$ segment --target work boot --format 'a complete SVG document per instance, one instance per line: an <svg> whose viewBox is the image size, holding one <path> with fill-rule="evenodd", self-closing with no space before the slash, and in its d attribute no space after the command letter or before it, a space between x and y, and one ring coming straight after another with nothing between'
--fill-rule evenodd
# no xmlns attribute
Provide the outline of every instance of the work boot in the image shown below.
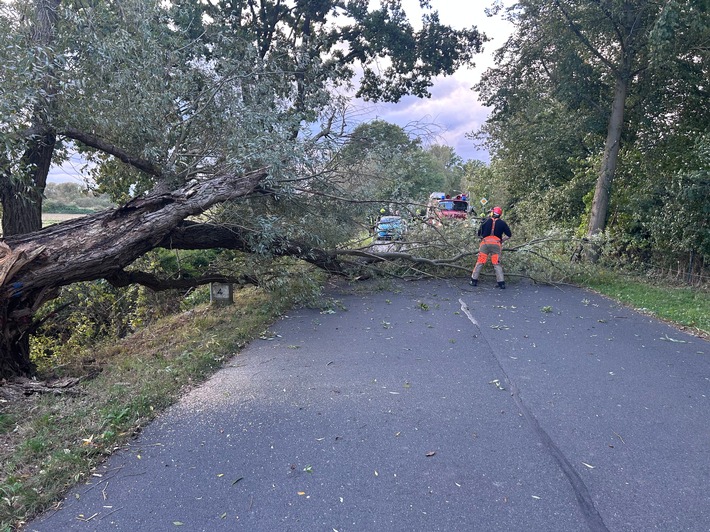
<svg viewBox="0 0 710 532"><path fill-rule="evenodd" d="M505 289L506 288L505 283L506 282L502 281L497 283L499 288L501 289Z"/></svg>
<svg viewBox="0 0 710 532"><path fill-rule="evenodd" d="M476 287L478 283L478 281L477 279L471 278L469 282L470 285Z"/></svg>

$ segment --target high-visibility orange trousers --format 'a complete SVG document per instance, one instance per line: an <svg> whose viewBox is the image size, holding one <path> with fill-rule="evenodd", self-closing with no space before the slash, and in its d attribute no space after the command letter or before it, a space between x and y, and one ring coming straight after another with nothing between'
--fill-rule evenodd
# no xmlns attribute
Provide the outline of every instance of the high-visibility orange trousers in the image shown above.
<svg viewBox="0 0 710 532"><path fill-rule="evenodd" d="M472 279L478 279L481 271L484 265L488 261L489 256L495 272L497 282L504 282L504 276L503 269L500 263L500 256L502 249L501 243L491 243L484 240L480 244L477 261L471 275Z"/></svg>

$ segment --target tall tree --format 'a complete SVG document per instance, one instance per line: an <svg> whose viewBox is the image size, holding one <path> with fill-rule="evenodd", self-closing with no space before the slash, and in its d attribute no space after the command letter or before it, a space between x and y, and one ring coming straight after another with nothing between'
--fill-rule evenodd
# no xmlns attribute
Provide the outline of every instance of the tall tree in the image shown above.
<svg viewBox="0 0 710 532"><path fill-rule="evenodd" d="M604 102L607 91L597 68L585 62L573 45L562 38L573 39L561 26L563 21L549 16L550 6L539 6L536 11L528 1L524 12L513 11L510 15L517 28L503 47L496 52L497 66L486 71L476 89L481 93L484 103L494 109L477 137L484 142L492 152L498 169L508 185L511 204L525 203L533 197L539 211L540 200L551 191L565 186L575 178L575 168L569 164L571 160L583 160L596 153L605 131L606 117ZM586 191L574 202L568 201L564 209L558 207L544 214L557 222L568 220L581 214L584 208L581 197Z"/></svg>
<svg viewBox="0 0 710 532"><path fill-rule="evenodd" d="M0 245L0 375L31 372L28 345L36 311L66 284L103 277L119 285L134 281L158 287L161 281L129 268L133 260L157 246L194 248L233 247L250 253L292 254L335 272L341 268L329 255L287 238L298 234L278 217L300 199L312 197L312 191L328 186L327 171L343 106L330 89L350 83L358 66L365 72L357 93L367 99L396 101L407 93L427 97L432 78L471 62L483 39L476 29L456 30L441 24L435 12L427 11L421 30L414 31L398 0L384 0L373 7L369 1L187 0L167 3L156 0L41 1L0 3L0 27L8 38L0 45L1 77L0 182L4 237ZM94 177L101 189L124 203L119 208L39 232L42 196L49 164L65 155L69 141L95 163ZM235 200L239 204L223 213L241 212L245 217L227 228L185 222L186 218ZM390 65L380 72L374 66L385 57ZM22 209L22 224L17 223L16 209Z"/></svg>
<svg viewBox="0 0 710 532"><path fill-rule="evenodd" d="M583 156L585 150L600 153L596 181L587 230L588 235L594 235L605 228L612 188L625 126L626 114L639 96L639 77L649 68L650 32L663 13L664 5L651 0L612 0L589 2L570 0L524 0L515 5L510 15L518 29L498 54L507 61L504 65L490 72L479 87L488 93L488 102L496 106L491 124L498 120L515 117L523 122L531 114L521 109L519 95L524 95L522 101L534 104L528 89L518 86L511 73L517 71L533 82L532 91L538 92L540 104L552 112L558 108L566 120L557 118L548 126L555 127L561 125L574 132L566 142L573 141L570 152L558 151L563 172L571 176L567 158ZM596 150L591 147L589 134L599 134L599 119L605 120L603 149Z"/></svg>
<svg viewBox="0 0 710 532"><path fill-rule="evenodd" d="M588 229L588 236L596 234L605 228L613 180L616 170L630 86L636 76L648 67L648 35L661 11L661 7L656 1L642 0L622 0L614 2L600 2L596 5L555 0L555 4L570 31L576 37L582 50L589 55L588 61L598 60L606 74L611 78L613 89L606 138L592 203Z"/></svg>
<svg viewBox="0 0 710 532"><path fill-rule="evenodd" d="M7 62L0 82L8 92L19 89L12 73L18 75L18 67L29 80L20 83L20 93L3 106L12 114L4 114L7 121L4 125L11 131L5 138L5 148L15 152L14 156L6 152L0 156L0 202L2 206L2 228L5 235L21 234L41 229L41 214L42 194L52 162L56 144L56 132L49 124L54 111L54 98L58 90L51 53L60 0L36 0L25 15L32 15L33 24L4 20L2 26L9 38L5 50L18 54Z"/></svg>
<svg viewBox="0 0 710 532"><path fill-rule="evenodd" d="M468 191L463 186L462 179L464 175L464 161L457 155L452 147L444 145L435 144L426 149L427 153L435 162L438 169L438 173L442 174L444 178L444 182L443 186L435 190L443 190L449 193L464 193ZM429 190L434 191L434 189Z"/></svg>

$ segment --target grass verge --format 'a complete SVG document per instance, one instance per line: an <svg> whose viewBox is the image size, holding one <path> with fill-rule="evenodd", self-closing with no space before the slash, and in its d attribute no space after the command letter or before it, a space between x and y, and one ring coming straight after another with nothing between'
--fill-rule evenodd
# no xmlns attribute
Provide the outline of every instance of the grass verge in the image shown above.
<svg viewBox="0 0 710 532"><path fill-rule="evenodd" d="M616 300L637 310L673 324L685 330L706 338L710 337L710 298L707 290L685 286L657 285L644 280L610 273L601 273L593 277L586 277L580 284Z"/></svg>
<svg viewBox="0 0 710 532"><path fill-rule="evenodd" d="M125 443L162 410L193 386L204 380L249 341L263 332L284 309L272 296L256 289L246 289L235 295L235 305L219 308L204 306L166 319L119 342L93 348L90 353L83 353L84 372L97 374L59 395L43 394L17 400L0 399L0 531L17 530L26 521L56 503L71 485L86 479L92 468Z"/></svg>

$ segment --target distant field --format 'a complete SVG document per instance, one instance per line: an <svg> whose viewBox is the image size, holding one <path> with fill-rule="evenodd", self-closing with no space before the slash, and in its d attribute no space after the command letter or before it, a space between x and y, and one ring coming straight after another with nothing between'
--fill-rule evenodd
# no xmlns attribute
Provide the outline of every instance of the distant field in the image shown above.
<svg viewBox="0 0 710 532"><path fill-rule="evenodd" d="M46 213L42 215L42 226L45 227L68 220L74 219L79 217L86 216L86 214L58 214L52 213L48 214ZM0 237L2 237L2 231L0 227Z"/></svg>
<svg viewBox="0 0 710 532"><path fill-rule="evenodd" d="M46 213L42 215L42 220L43 226L51 225L57 223L68 220L84 216L87 216L84 214L64 214Z"/></svg>

